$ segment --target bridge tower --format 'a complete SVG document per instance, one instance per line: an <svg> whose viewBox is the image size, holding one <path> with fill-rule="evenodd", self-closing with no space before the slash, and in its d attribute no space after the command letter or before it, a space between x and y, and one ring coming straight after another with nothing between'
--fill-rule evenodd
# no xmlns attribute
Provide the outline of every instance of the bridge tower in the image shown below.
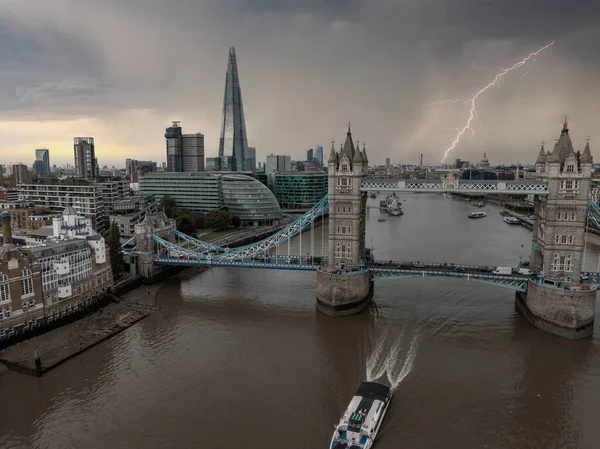
<svg viewBox="0 0 600 449"><path fill-rule="evenodd" d="M518 308L531 323L551 333L568 338L582 338L592 334L595 314L596 286L581 284L590 184L593 163L588 141L583 152L575 152L569 134L568 124L566 118L560 136L551 152L546 153L543 144L536 162L536 179L548 182L548 196L535 196L534 210L536 219L534 224L532 242L531 270L537 275L536 281L529 280L527 293L517 293L516 303Z"/></svg>
<svg viewBox="0 0 600 449"><path fill-rule="evenodd" d="M364 269L361 262L366 258L365 241L365 219L367 192L360 192L361 182L368 169L368 160L364 143L362 152L357 144L355 148L349 124L345 142L338 153L335 149L333 141L328 163L329 238L328 267L320 269L317 273L317 308L324 313L333 316L340 316L358 313L366 307L370 298L372 284L368 270Z"/></svg>
<svg viewBox="0 0 600 449"><path fill-rule="evenodd" d="M131 275L134 277L140 276L144 278L152 278L160 268L154 265L154 257L159 249L152 236L155 235L171 242L174 243L174 237L173 230L175 227L175 219L169 219L163 211L154 213L148 214L143 221L135 225L136 241L136 247L131 256L132 260L130 264Z"/></svg>

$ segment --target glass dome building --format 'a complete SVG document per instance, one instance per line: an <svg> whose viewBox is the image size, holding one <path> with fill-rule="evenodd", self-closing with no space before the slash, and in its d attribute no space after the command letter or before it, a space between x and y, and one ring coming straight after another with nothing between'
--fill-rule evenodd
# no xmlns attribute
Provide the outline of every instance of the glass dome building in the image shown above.
<svg viewBox="0 0 600 449"><path fill-rule="evenodd" d="M279 205L271 190L259 181L249 176L238 174L222 175L222 190L223 198L226 207L231 214L237 216L241 219L243 225L258 226L275 224L279 223L282 217L282 212Z"/></svg>

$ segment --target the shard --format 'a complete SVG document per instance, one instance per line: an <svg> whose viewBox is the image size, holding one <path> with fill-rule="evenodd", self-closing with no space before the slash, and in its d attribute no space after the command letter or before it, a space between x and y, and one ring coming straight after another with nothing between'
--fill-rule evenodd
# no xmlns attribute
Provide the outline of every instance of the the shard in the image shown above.
<svg viewBox="0 0 600 449"><path fill-rule="evenodd" d="M223 109L223 114L222 127L219 146L219 155L220 169L224 171L243 171L245 168L245 163L248 144L247 139L241 92L236 59L235 48L231 47L229 51L229 55L226 76Z"/></svg>

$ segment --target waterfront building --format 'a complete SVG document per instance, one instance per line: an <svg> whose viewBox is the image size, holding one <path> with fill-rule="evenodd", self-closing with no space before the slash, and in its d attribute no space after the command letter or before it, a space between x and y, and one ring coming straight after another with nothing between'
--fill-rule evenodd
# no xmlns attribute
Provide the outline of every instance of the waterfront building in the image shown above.
<svg viewBox="0 0 600 449"><path fill-rule="evenodd" d="M88 179L95 179L98 175L98 162L95 153L95 145L93 137L74 137L74 157L75 175L78 177Z"/></svg>
<svg viewBox="0 0 600 449"><path fill-rule="evenodd" d="M289 172L285 173L275 173L275 196L280 205L283 210L291 210L304 211L309 209L326 195L328 182L326 172Z"/></svg>
<svg viewBox="0 0 600 449"><path fill-rule="evenodd" d="M205 173L149 173L140 178L140 194L154 196L158 202L165 194L172 197L176 206L196 212L208 212L219 209L227 208L232 214L237 215L246 223L252 225L256 223L271 223L281 218L281 211L274 195L265 185L247 173L240 173L230 174L219 172Z"/></svg>
<svg viewBox="0 0 600 449"><path fill-rule="evenodd" d="M110 224L115 223L118 225L122 242L123 243L135 235L135 225L142 222L147 215L159 212L159 205L153 195L134 195L113 204L112 212L109 216L109 220Z"/></svg>
<svg viewBox="0 0 600 449"><path fill-rule="evenodd" d="M238 174L222 175L222 189L225 205L231 214L240 218L244 226L278 225L282 217L282 213L279 205L276 199L270 190L259 181L249 176Z"/></svg>
<svg viewBox="0 0 600 449"><path fill-rule="evenodd" d="M235 48L231 47L229 51L222 114L222 125L219 146L220 169L226 171L242 171L246 170L246 154L248 146L243 105L236 58Z"/></svg>
<svg viewBox="0 0 600 449"><path fill-rule="evenodd" d="M0 248L0 341L6 338L38 326L44 318L44 307L40 264L32 259L13 244L9 212L1 212L0 217L4 243Z"/></svg>
<svg viewBox="0 0 600 449"><path fill-rule="evenodd" d="M153 195L158 203L164 195L169 195L174 199L176 206L182 208L198 212L206 212L218 209L224 207L224 202L221 190L221 175L216 173L173 173L165 172L163 173L147 173L139 179L139 189L141 195Z"/></svg>
<svg viewBox="0 0 600 449"><path fill-rule="evenodd" d="M113 286L113 278L110 263L109 251L106 247L104 238L93 230L92 218L78 216L73 207L68 206L61 216L54 218L51 226L43 227L32 233L31 244L21 249L40 265L46 318L48 322L58 319L89 305Z"/></svg>

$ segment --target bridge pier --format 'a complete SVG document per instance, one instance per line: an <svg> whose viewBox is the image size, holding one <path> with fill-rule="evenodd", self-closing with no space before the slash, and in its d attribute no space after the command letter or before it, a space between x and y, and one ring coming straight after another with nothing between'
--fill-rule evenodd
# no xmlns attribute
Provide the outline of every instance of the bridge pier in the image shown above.
<svg viewBox="0 0 600 449"><path fill-rule="evenodd" d="M373 287L373 283L370 278L370 274L368 270L357 272L352 272L337 274L319 269L317 273L316 291L317 295L317 309L324 314L331 316L346 316L358 313L365 309L368 305L372 295Z"/></svg>
<svg viewBox="0 0 600 449"><path fill-rule="evenodd" d="M591 336L593 332L595 314L596 294L597 290L595 285L586 286L587 290L567 290L551 286L544 286L530 280L528 284L528 289L526 293L516 291L515 302L517 309L533 325L549 333L568 339L581 339Z"/></svg>

